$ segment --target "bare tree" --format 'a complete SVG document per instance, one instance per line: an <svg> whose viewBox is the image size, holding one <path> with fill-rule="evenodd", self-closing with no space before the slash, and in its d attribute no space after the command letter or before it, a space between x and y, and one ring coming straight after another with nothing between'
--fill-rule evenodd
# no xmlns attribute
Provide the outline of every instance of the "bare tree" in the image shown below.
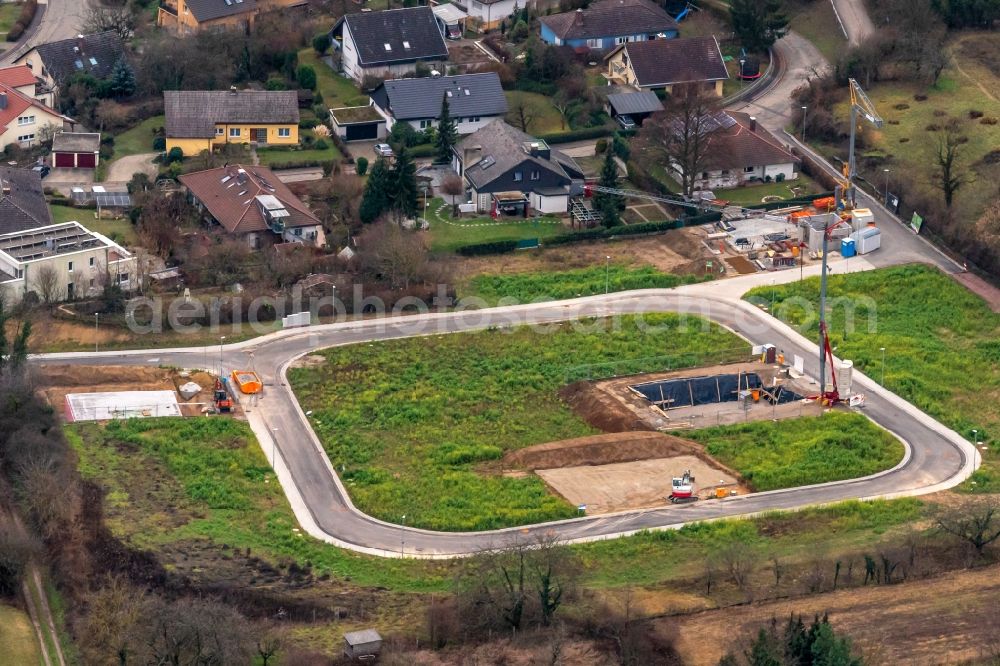
<svg viewBox="0 0 1000 666"><path fill-rule="evenodd" d="M710 117L715 104L699 86L693 85L676 86L665 111L651 116L644 124L639 136L641 144L650 159L665 163L681 179L682 195L691 196L709 154L709 138Z"/></svg>
<svg viewBox="0 0 1000 666"><path fill-rule="evenodd" d="M47 304L51 303L57 300L59 288L58 282L59 278L58 271L50 264L43 264L33 271L30 271L33 285L42 301Z"/></svg>
<svg viewBox="0 0 1000 666"><path fill-rule="evenodd" d="M957 538L962 542L973 548L976 554L981 557L985 548L1000 537L1000 505L994 497L970 502L937 517L937 525L941 530Z"/></svg>
<svg viewBox="0 0 1000 666"><path fill-rule="evenodd" d="M519 99L507 115L507 120L524 132L528 132L531 125L536 119L538 114L536 108L529 102L523 99Z"/></svg>
<svg viewBox="0 0 1000 666"><path fill-rule="evenodd" d="M457 218L458 214L458 201L457 197L464 195L465 191L465 186L461 177L456 174L453 174L446 177L441 184L441 191L452 198L452 203L453 207L452 216Z"/></svg>
<svg viewBox="0 0 1000 666"><path fill-rule="evenodd" d="M427 265L427 253L420 235L383 221L370 226L365 232L360 242L362 263L368 272L389 282L392 287L401 287L406 289L421 276Z"/></svg>
<svg viewBox="0 0 1000 666"><path fill-rule="evenodd" d="M89 34L113 31L123 40L130 38L135 30L135 17L130 8L130 4L126 3L120 6L110 6L99 4L92 5L85 11L83 19L83 29Z"/></svg>
<svg viewBox="0 0 1000 666"><path fill-rule="evenodd" d="M729 575L730 579L744 595L751 601L753 596L750 579L758 559L758 553L751 545L741 540L734 539L723 546L718 552L721 562Z"/></svg>
<svg viewBox="0 0 1000 666"><path fill-rule="evenodd" d="M961 146L967 142L967 138L961 135L956 121L950 121L938 136L937 143L937 149L935 157L938 168L934 185L942 191L946 206L950 208L952 204L954 196L961 187L969 181L968 176L965 170L958 162Z"/></svg>
<svg viewBox="0 0 1000 666"><path fill-rule="evenodd" d="M552 98L551 100L552 106L560 113L561 129L565 130L567 121L569 117L569 111L572 100L564 89L560 88Z"/></svg>
<svg viewBox="0 0 1000 666"><path fill-rule="evenodd" d="M142 611L147 601L145 593L129 584L123 577L110 576L100 588L88 596L86 613L83 619L78 644L85 663L132 663L134 655L140 648L137 644L137 628L142 616Z"/></svg>

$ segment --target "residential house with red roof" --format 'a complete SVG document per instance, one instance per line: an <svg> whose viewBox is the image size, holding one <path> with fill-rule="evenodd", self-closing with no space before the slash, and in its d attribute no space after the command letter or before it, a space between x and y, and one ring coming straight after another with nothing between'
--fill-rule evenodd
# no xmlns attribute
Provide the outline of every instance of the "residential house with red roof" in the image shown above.
<svg viewBox="0 0 1000 666"><path fill-rule="evenodd" d="M37 78L32 70L24 64L0 68L0 84L4 84L14 88L20 92L41 102L47 106L54 108L54 93Z"/></svg>
<svg viewBox="0 0 1000 666"><path fill-rule="evenodd" d="M261 166L228 165L223 167L181 175L179 179L195 206L201 210L207 222L219 225L232 235L244 238L251 248L258 249L270 245L285 243L298 243L319 247L325 244L325 237L320 219L269 169Z"/></svg>
<svg viewBox="0 0 1000 666"><path fill-rule="evenodd" d="M33 145L44 138L46 134L50 135L62 130L68 125L72 130L73 120L64 116L37 99L28 91L32 84L8 74L5 78L0 78L0 151L13 143L26 147ZM5 80L12 81L6 84ZM7 68L13 70L19 68Z"/></svg>
<svg viewBox="0 0 1000 666"><path fill-rule="evenodd" d="M757 123L755 118L743 113L727 111L716 113L703 119L701 125L706 136L705 156L699 168L701 172L695 180L695 190L734 188L753 182L779 182L796 179L801 160L786 149L776 137ZM672 169L679 174L683 173L680 166L675 163Z"/></svg>

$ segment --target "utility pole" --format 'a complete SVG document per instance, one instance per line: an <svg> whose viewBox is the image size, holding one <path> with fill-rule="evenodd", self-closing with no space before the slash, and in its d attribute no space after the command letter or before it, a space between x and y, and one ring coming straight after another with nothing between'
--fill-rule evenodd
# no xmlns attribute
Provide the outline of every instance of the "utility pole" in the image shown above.
<svg viewBox="0 0 1000 666"><path fill-rule="evenodd" d="M606 256L606 285L605 294L607 295L609 292L609 280L610 260L611 256Z"/></svg>
<svg viewBox="0 0 1000 666"><path fill-rule="evenodd" d="M99 334L99 312L94 312L95 320L95 352L98 352L98 348L99 340L98 336Z"/></svg>
<svg viewBox="0 0 1000 666"><path fill-rule="evenodd" d="M807 107L806 105L801 106L802 112L802 125L801 129L802 143L805 144L806 121L806 117Z"/></svg>
<svg viewBox="0 0 1000 666"><path fill-rule="evenodd" d="M888 207L888 197L889 177L890 169L884 167L885 181L885 194L883 203Z"/></svg>

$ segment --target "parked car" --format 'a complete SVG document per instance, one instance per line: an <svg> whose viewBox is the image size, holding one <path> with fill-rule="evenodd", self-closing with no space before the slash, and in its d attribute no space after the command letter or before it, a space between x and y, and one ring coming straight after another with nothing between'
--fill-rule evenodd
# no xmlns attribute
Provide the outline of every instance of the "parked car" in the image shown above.
<svg viewBox="0 0 1000 666"><path fill-rule="evenodd" d="M49 174L51 170L49 166L44 164L38 164L33 167L32 170L39 173L41 179L43 179Z"/></svg>
<svg viewBox="0 0 1000 666"><path fill-rule="evenodd" d="M374 151L378 156L383 157L393 157L393 151L390 145L385 143L378 143L374 145Z"/></svg>
<svg viewBox="0 0 1000 666"><path fill-rule="evenodd" d="M636 129L636 124L632 117L628 115L617 115L617 120L623 129L627 130L631 130Z"/></svg>

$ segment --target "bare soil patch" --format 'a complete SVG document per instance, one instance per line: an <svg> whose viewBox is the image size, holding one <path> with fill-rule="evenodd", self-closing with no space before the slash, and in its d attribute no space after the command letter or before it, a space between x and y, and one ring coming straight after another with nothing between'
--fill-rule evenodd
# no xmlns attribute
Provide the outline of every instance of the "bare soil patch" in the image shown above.
<svg viewBox="0 0 1000 666"><path fill-rule="evenodd" d="M588 514L598 514L629 509L649 508L664 505L671 490L670 483L671 477L680 475L689 469L697 481L698 495L703 498L713 497L716 488L738 491L742 490L735 478L702 459L691 454L672 457L622 463L535 470L537 474L556 492L573 504L586 505Z"/></svg>
<svg viewBox="0 0 1000 666"><path fill-rule="evenodd" d="M849 636L872 664L927 664L960 663L984 658L992 647L1000 627L995 611L1000 592L1000 567L992 566L972 571L960 571L915 583L850 589L793 600L757 604L655 621L656 629L676 636L676 647L686 663L695 666L716 664L728 650L742 648L741 640L775 618L781 621L795 612L808 618L826 612L837 631Z"/></svg>
<svg viewBox="0 0 1000 666"><path fill-rule="evenodd" d="M496 274L542 272L579 269L597 265L604 266L607 256L611 256L614 263L632 266L650 265L664 272L678 274L702 274L705 269L705 258L708 252L702 243L704 231L687 228L667 232L661 235L623 241L600 241L526 252L520 252L502 255L459 259L456 266L458 275L466 279L482 274Z"/></svg>
<svg viewBox="0 0 1000 666"><path fill-rule="evenodd" d="M185 399L177 392L177 400L183 416L196 416L201 414L201 409L212 401L216 376L202 371L182 371L163 368L124 366L86 366L66 364L44 364L37 367L35 374L41 393L47 402L57 410L61 410L68 393L90 393L119 391L168 390L176 391L182 385L190 381L199 385L202 390L189 399ZM235 413L241 413L237 402L234 406Z"/></svg>
<svg viewBox="0 0 1000 666"><path fill-rule="evenodd" d="M724 260L731 268L741 275L746 274L752 274L757 272L756 266L743 256L733 256L731 257L726 257Z"/></svg>

